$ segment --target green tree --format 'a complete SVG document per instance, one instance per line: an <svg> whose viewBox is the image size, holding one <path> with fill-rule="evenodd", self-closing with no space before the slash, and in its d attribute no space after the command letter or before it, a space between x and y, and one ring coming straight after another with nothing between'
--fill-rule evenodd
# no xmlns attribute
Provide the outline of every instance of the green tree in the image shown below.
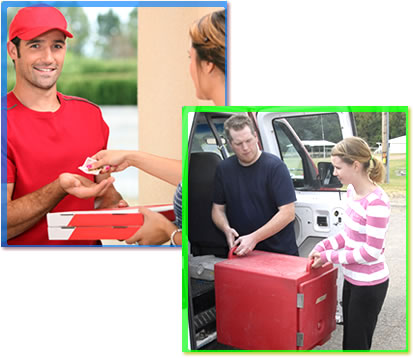
<svg viewBox="0 0 413 358"><path fill-rule="evenodd" d="M406 135L406 114L402 112L395 112L389 114L389 120L390 138L394 138Z"/></svg>
<svg viewBox="0 0 413 358"><path fill-rule="evenodd" d="M12 20L16 14L17 12L20 8L14 7L9 7L7 10L7 29L9 29L10 24Z"/></svg>
<svg viewBox="0 0 413 358"><path fill-rule="evenodd" d="M376 147L378 143L382 143L382 113L378 112L374 113L369 112L365 113L354 113L358 135L359 136L366 140L368 144L372 147ZM389 139L401 136L406 135L406 117L405 113L399 112L389 113L389 130L390 128Z"/></svg>
<svg viewBox="0 0 413 358"><path fill-rule="evenodd" d="M122 24L119 18L111 9L105 14L99 15L97 19L98 25L98 33L99 37L96 46L100 51L103 58L136 58L137 54L137 11L135 8L130 14L128 23Z"/></svg>
<svg viewBox="0 0 413 358"><path fill-rule="evenodd" d="M84 8L80 7L59 7L59 9L65 17L67 21L68 25L68 31L72 33L73 37L68 43L68 50L76 54L80 55L84 55L84 48L88 45L90 33L90 26L89 21Z"/></svg>
<svg viewBox="0 0 413 358"><path fill-rule="evenodd" d="M101 37L105 38L109 38L113 36L118 35L120 32L120 25L121 23L119 17L114 13L112 9L110 9L106 14L102 14L98 15L97 19L98 25L98 33Z"/></svg>
<svg viewBox="0 0 413 358"><path fill-rule="evenodd" d="M112 58L116 57L114 54L115 50L114 45L116 46L117 42L116 38L120 37L121 31L121 23L119 17L110 9L107 13L103 14L99 14L97 18L98 28L98 39L96 43L96 47L100 50L100 55L105 58Z"/></svg>
<svg viewBox="0 0 413 358"><path fill-rule="evenodd" d="M138 31L137 33L138 21L138 16L137 18L138 12L138 8L134 8L130 13L129 16L129 20L127 24L127 34L131 47L135 50L135 54L137 51L137 37Z"/></svg>
<svg viewBox="0 0 413 358"><path fill-rule="evenodd" d="M361 112L359 113L354 113L354 117L355 119L358 136L362 138L372 147L376 147L378 142L381 142L381 113Z"/></svg>

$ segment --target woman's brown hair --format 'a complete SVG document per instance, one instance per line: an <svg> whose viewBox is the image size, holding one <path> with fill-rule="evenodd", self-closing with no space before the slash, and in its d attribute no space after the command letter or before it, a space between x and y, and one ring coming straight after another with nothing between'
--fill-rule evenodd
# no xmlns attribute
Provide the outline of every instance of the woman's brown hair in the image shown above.
<svg viewBox="0 0 413 358"><path fill-rule="evenodd" d="M189 31L192 43L192 46L196 51L198 63L201 61L206 61L214 63L225 75L225 10L220 10L206 15L192 25Z"/></svg>

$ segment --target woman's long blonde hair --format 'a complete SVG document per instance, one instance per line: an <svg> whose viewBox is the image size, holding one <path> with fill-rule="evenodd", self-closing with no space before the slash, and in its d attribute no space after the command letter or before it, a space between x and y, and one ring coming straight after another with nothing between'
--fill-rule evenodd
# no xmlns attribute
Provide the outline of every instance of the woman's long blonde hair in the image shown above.
<svg viewBox="0 0 413 358"><path fill-rule="evenodd" d="M385 169L381 161L375 158L372 154L370 149L368 145L362 138L356 137L349 137L344 139L335 145L332 150L331 156L338 156L344 162L351 165L356 161L360 162L367 173L369 177L373 182L378 183L383 182L385 175Z"/></svg>

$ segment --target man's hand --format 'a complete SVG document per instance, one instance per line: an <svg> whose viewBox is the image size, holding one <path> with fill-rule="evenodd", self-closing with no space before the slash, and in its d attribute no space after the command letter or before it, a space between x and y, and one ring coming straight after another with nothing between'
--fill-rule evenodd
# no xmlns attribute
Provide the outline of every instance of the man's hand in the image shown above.
<svg viewBox="0 0 413 358"><path fill-rule="evenodd" d="M122 199L118 202L117 207L118 208L124 208L129 207L129 204L123 199Z"/></svg>
<svg viewBox="0 0 413 358"><path fill-rule="evenodd" d="M246 255L252 251L253 251L257 243L255 238L253 234L248 234L250 235L245 235L240 237L236 240L234 244L239 246L238 247L234 252L237 255L242 256Z"/></svg>
<svg viewBox="0 0 413 358"><path fill-rule="evenodd" d="M235 229L231 228L230 228L224 232L224 233L226 237L227 242L230 249L235 245L235 239L239 237L239 235Z"/></svg>
<svg viewBox="0 0 413 358"><path fill-rule="evenodd" d="M131 244L137 243L141 245L161 245L169 240L168 229L172 232L176 229L175 225L169 221L166 217L159 213L150 210L144 207L140 207L139 210L144 216L144 225L130 238L125 242Z"/></svg>
<svg viewBox="0 0 413 358"><path fill-rule="evenodd" d="M94 197L98 197L104 195L107 190L111 185L115 179L111 177L102 181L98 184L97 184L86 178L80 175L73 174L69 173L64 173L59 176L59 183L63 191L78 198L82 199L86 199Z"/></svg>
<svg viewBox="0 0 413 358"><path fill-rule="evenodd" d="M10 239L19 235L31 228L58 204L68 194L72 195L78 198L83 199L98 197L105 194L112 185L114 178L106 178L97 184L80 175L66 173L62 173L57 179L33 192L25 195L13 201L14 183L7 183L7 238ZM119 203L119 199L115 202Z"/></svg>
<svg viewBox="0 0 413 358"><path fill-rule="evenodd" d="M212 220L217 227L219 229L225 234L228 245L230 249L235 246L235 239L239 237L238 232L230 226L226 214L226 204L219 204L213 203L212 208L211 214Z"/></svg>
<svg viewBox="0 0 413 358"><path fill-rule="evenodd" d="M115 187L111 187L106 190L106 195L99 197L98 196L95 200L95 209L103 209L124 208L129 207L129 204L123 199L116 198L118 193L117 193Z"/></svg>
<svg viewBox="0 0 413 358"><path fill-rule="evenodd" d="M117 191L113 185L109 185L105 192L100 196L95 198L95 209L104 209L121 208L128 207L128 204ZM99 184L103 181L107 180L111 178L109 174L100 174L95 177L95 182Z"/></svg>

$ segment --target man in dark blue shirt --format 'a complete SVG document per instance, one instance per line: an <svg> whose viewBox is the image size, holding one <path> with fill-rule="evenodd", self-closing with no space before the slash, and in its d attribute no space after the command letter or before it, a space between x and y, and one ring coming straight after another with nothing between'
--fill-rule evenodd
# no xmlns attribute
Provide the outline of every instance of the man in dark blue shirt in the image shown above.
<svg viewBox="0 0 413 358"><path fill-rule="evenodd" d="M295 212L294 203L296 199L294 188L289 172L285 164L276 156L259 150L257 136L252 122L246 115L238 114L229 118L224 125L225 131L235 155L221 162L216 172L212 213L212 218L217 227L224 232L230 248L239 245L234 254L245 255L255 249L286 254L298 255L298 249L296 243L293 222L295 218Z"/></svg>

